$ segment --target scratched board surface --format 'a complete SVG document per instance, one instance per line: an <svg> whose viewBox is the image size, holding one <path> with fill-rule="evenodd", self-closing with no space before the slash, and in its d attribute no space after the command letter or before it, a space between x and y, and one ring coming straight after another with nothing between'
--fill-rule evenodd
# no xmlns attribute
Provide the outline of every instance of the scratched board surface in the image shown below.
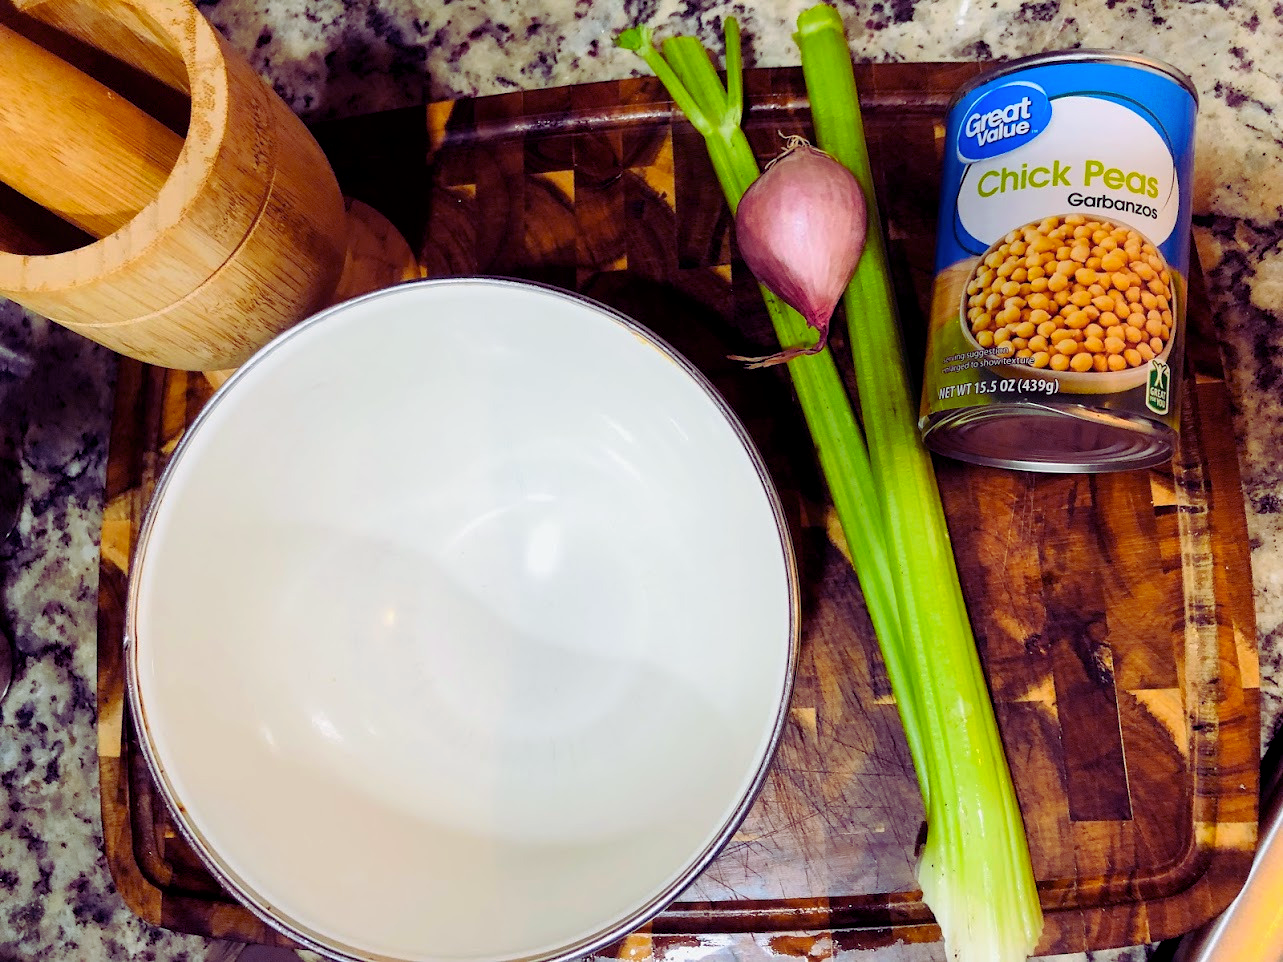
<svg viewBox="0 0 1283 962"><path fill-rule="evenodd" d="M387 213L417 247L428 275L479 273L526 277L581 291L639 319L681 350L713 380L752 432L781 491L798 550L803 593L803 647L789 721L764 790L726 851L647 930L655 945L720 932L838 932L837 945L856 947L939 938L912 873L923 810L880 656L784 371L747 371L726 355L767 353L774 345L756 285L736 257L730 220L698 138L652 79L637 79L472 100L333 123L316 131L348 193ZM1228 902L1245 876L1255 838L1258 680L1245 524L1220 362L1206 332L1207 308L1196 275L1189 314L1194 335L1180 452L1161 469L1096 476L1039 475L936 462L960 571L1019 794L1047 919L1042 954L1151 941L1193 928ZM103 538L99 686L104 825L108 858L122 892L138 914L170 928L286 944L219 889L177 834L143 766L122 699L121 619L129 552L151 484L176 440L210 395L202 377L124 364L118 390ZM887 224L908 351L920 357L930 285L942 118L949 95L977 66L902 64L858 68L871 151ZM794 69L748 71L748 137L762 159L775 154L781 133L809 133L800 74ZM832 336L835 355L846 364L844 324ZM638 791L664 772L638 772Z"/></svg>

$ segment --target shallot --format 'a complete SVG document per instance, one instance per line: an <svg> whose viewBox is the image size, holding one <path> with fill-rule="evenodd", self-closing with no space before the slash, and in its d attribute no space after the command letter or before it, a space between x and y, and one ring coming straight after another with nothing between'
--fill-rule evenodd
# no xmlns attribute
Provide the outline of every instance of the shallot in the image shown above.
<svg viewBox="0 0 1283 962"><path fill-rule="evenodd" d="M799 136L788 138L785 150L768 165L764 173L745 191L735 215L736 238L744 262L763 285L800 313L808 325L819 333L814 345L793 347L766 357L736 359L750 361L755 368L786 362L797 356L817 353L826 346L830 319L855 270L864 247L867 222L867 205L858 181L846 167Z"/></svg>

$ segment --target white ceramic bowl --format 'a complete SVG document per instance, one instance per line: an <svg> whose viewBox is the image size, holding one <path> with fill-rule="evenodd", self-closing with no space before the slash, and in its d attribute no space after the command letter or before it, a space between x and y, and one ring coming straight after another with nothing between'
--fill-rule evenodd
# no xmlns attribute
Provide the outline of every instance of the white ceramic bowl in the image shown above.
<svg viewBox="0 0 1283 962"><path fill-rule="evenodd" d="M701 375L649 332L607 308L550 288L489 278L413 283L348 302L312 318L267 346L221 389L183 439L159 485L139 540L126 625L129 693L152 769L192 843L222 881L259 915L309 946L341 958L500 960L569 957L607 943L639 925L675 896L729 839L759 788L785 716L798 642L797 583L787 529L763 463L736 419Z"/></svg>

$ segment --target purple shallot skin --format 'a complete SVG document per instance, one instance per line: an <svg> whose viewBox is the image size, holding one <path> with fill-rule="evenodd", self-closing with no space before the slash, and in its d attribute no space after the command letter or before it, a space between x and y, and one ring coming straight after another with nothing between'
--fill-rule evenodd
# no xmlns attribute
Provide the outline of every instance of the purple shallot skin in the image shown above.
<svg viewBox="0 0 1283 962"><path fill-rule="evenodd" d="M746 264L761 283L798 312L819 335L814 345L792 347L771 356L735 358L756 367L773 366L803 355L818 353L826 346L831 317L856 268L864 246L867 226L867 205L858 181L845 166L799 137L791 137L786 148L742 196L735 218L737 245Z"/></svg>

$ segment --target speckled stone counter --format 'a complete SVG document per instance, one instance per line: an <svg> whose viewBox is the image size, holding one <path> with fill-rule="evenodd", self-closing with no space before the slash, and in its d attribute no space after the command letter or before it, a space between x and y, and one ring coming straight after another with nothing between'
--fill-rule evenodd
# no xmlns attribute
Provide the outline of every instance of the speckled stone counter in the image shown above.
<svg viewBox="0 0 1283 962"><path fill-rule="evenodd" d="M0 547L4 574L4 615L20 652L14 686L0 710L0 960L229 960L240 947L151 929L130 914L113 890L101 852L95 733L95 622L98 530L115 362L109 352L0 301L0 423L16 437L27 496L17 529ZM1283 201L1283 9L1263 0L1081 0L1073 5L1056 0L841 0L855 57L866 60L989 59L1073 46L1129 49L1161 57L1191 73L1202 95L1196 180L1196 238L1208 276L1232 391L1252 546L1262 673L1263 739L1278 731L1283 717ZM716 46L721 16L732 11L741 19L751 66L796 64L791 24L810 0L726 4L695 0L625 0L624 4L572 0L198 0L198 6L306 120L345 116L453 97L616 78L637 72L635 58L611 47L611 37L629 23L644 19L661 32L692 32ZM746 938L689 951L698 959L764 958L766 943ZM870 961L944 959L939 945L842 954ZM1140 959L1147 953L1137 948L1095 957Z"/></svg>

